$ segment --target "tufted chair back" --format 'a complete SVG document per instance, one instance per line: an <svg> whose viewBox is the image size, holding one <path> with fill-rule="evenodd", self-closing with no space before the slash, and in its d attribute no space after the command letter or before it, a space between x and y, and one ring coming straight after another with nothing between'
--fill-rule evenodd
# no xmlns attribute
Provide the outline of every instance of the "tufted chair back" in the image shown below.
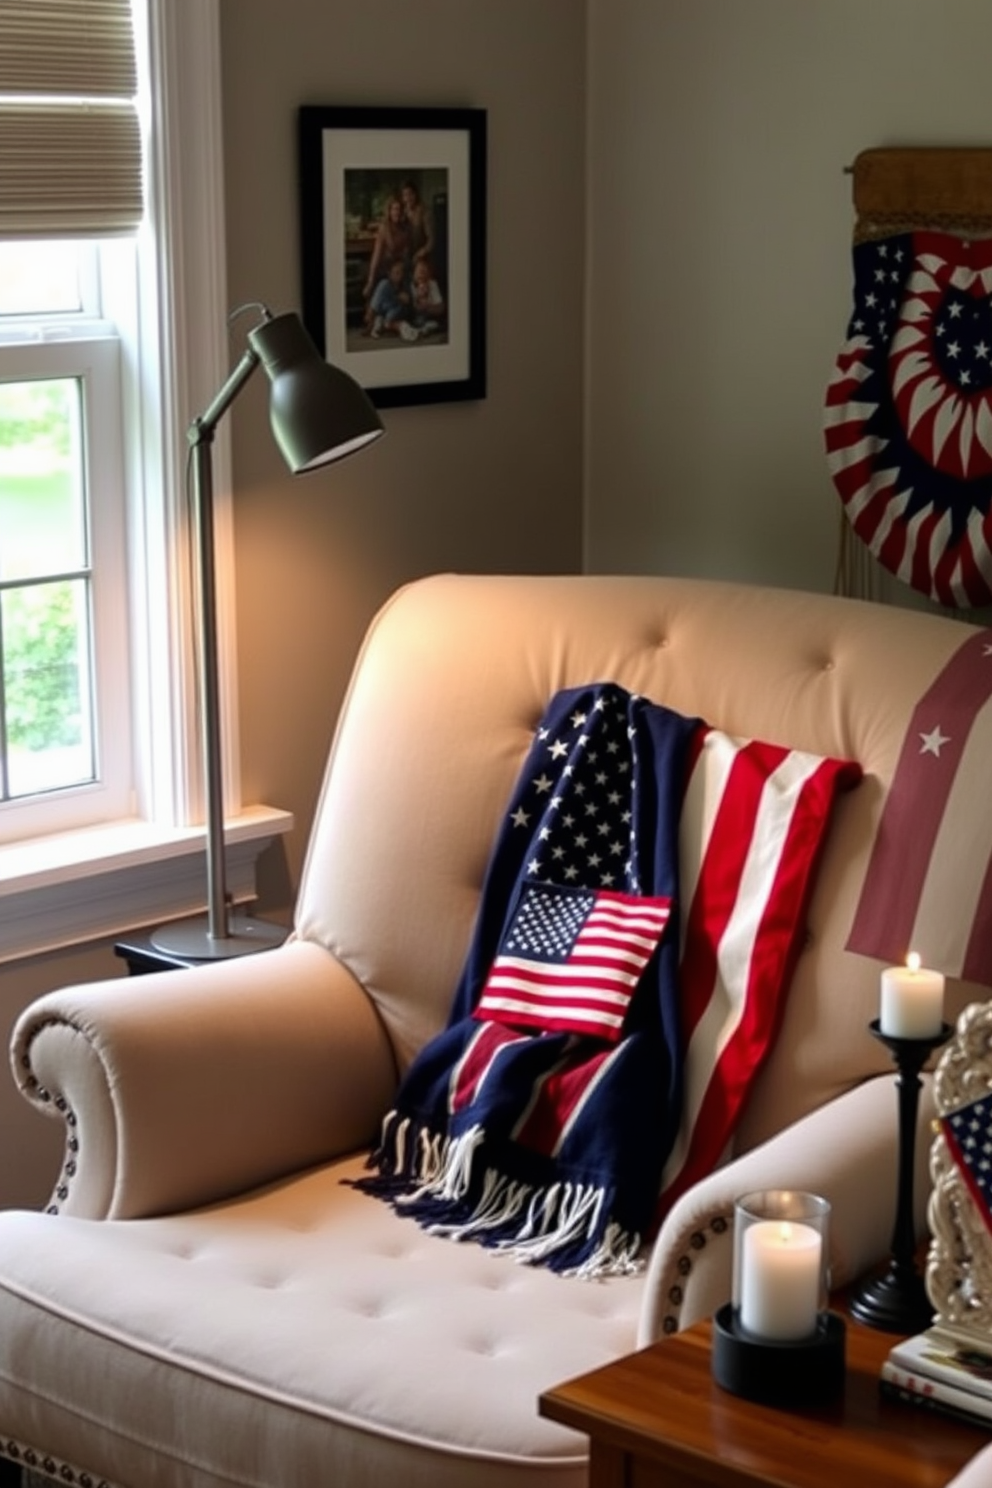
<svg viewBox="0 0 992 1488"><path fill-rule="evenodd" d="M445 575L413 583L390 601L370 629L342 714L315 822L298 903L296 935L329 947L373 997L401 1070L445 1020L472 928L491 843L537 723L553 693L565 687L607 679L735 734L860 761L866 775L860 787L839 800L809 913L806 944L797 966L778 1042L749 1100L736 1142L743 1151L872 1074L891 1069L886 1054L865 1032L878 1010L880 962L845 950L881 811L915 707L971 630L931 616L803 593L693 580L583 576L542 579ZM947 864L946 904L973 902L989 845L960 839ZM929 963L940 966L958 929L949 908L946 942L920 947ZM948 1017L982 992L966 982L948 986Z"/></svg>

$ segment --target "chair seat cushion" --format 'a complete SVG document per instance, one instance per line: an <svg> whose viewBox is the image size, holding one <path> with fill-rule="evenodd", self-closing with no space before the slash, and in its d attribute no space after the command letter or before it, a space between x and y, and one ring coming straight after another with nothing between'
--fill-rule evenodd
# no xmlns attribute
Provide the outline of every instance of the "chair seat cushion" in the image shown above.
<svg viewBox="0 0 992 1488"><path fill-rule="evenodd" d="M101 1460L76 1465L132 1488L306 1485L341 1484L362 1488L403 1482L404 1488L585 1483L586 1439L538 1417L540 1390L633 1348L643 1281L639 1275L595 1283L566 1279L433 1236L340 1180L360 1174L362 1159L356 1158L190 1214L141 1221L97 1222L38 1214L6 1214L0 1225L0 1371L16 1385L17 1419L4 1419L5 1435L73 1461L79 1413L98 1424Z"/></svg>

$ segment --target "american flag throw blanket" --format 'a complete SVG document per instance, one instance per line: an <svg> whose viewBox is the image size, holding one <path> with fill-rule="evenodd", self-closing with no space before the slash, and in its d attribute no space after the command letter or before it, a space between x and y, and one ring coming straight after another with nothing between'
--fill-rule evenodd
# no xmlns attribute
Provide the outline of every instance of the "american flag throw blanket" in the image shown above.
<svg viewBox="0 0 992 1488"><path fill-rule="evenodd" d="M639 1248L677 1198L720 1162L755 1074L774 1040L805 925L805 910L835 794L861 779L858 764L731 736L604 682L560 693L552 700L523 767L487 872L477 924L447 1029L420 1054L405 1078L362 1187L387 1198L436 1233L481 1242L520 1259L587 1276L633 1270Z"/></svg>
<svg viewBox="0 0 992 1488"><path fill-rule="evenodd" d="M566 690L553 698L524 765L487 871L478 920L447 1028L420 1053L403 1082L371 1163L378 1171L359 1181L437 1234L467 1239L562 1272L595 1275L633 1270L642 1237L652 1226L666 1160L676 1136L682 1103L677 931L671 923L677 892L679 817L688 753L699 724L608 683Z"/></svg>

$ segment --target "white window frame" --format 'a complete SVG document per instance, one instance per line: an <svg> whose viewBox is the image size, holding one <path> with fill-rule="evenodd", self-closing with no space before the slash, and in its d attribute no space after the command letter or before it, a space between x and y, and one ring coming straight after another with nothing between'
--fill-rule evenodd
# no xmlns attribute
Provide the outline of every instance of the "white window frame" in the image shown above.
<svg viewBox="0 0 992 1488"><path fill-rule="evenodd" d="M91 653L100 681L93 720L98 779L45 795L5 801L0 816L0 843L51 832L53 822L62 830L128 817L133 811L131 771L132 750L130 710L118 703L129 695L128 594L121 417L120 350L116 336L92 323L84 324L72 339L43 338L26 344L0 342L0 380L77 379L82 383L84 405L83 478L86 491L103 493L100 500L88 500L89 562L93 572Z"/></svg>
<svg viewBox="0 0 992 1488"><path fill-rule="evenodd" d="M134 245L125 241L103 252L105 314L122 328L125 447L129 511L127 560L131 600L132 724L136 770L133 808L126 817L0 847L0 963L116 934L202 909L205 903L205 828L188 545L182 491L187 427L192 415L207 405L229 372L223 203L218 0L147 0L147 31L139 27L138 47L146 50L153 79L151 147L146 158L146 220L139 233L137 274L123 270L134 261ZM256 857L273 838L294 825L290 813L263 806L241 809L238 760L233 551L229 436L222 426L214 445L218 627L229 892L236 901L254 898Z"/></svg>

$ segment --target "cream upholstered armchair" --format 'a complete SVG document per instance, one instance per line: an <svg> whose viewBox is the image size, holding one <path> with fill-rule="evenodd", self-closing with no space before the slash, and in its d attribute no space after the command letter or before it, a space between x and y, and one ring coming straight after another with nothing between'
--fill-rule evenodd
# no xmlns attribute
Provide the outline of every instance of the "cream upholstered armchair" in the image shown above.
<svg viewBox="0 0 992 1488"><path fill-rule="evenodd" d="M342 712L311 837L291 941L280 949L233 962L65 989L39 999L18 1021L12 1068L27 1099L66 1124L66 1157L49 1212L0 1215L0 1454L63 1481L137 1488L316 1488L577 1486L585 1480L585 1441L536 1414L540 1390L708 1314L729 1296L730 1207L739 1192L772 1184L814 1188L833 1200L832 1272L840 1284L887 1255L895 1201L895 1096L887 1057L865 1030L877 1012L879 957L846 949L852 931L893 889L875 845L901 851L890 786L927 791L908 767L935 726L954 739L959 778L973 769L958 736L983 737L986 653L981 633L957 622L853 601L684 579L439 577L410 585L372 624ZM353 1184L417 1053L444 1025L473 934L487 861L539 721L558 690L608 681L726 731L860 764L864 779L836 800L791 982L723 1159L673 1202L642 1268L590 1282L435 1235ZM955 813L953 852L935 831L928 859L939 866L937 932L921 946L931 964L975 970L967 952L992 836L987 790ZM981 994L971 982L949 982L947 1016ZM921 1141L917 1193L921 1224L926 1194L926 1144Z"/></svg>

